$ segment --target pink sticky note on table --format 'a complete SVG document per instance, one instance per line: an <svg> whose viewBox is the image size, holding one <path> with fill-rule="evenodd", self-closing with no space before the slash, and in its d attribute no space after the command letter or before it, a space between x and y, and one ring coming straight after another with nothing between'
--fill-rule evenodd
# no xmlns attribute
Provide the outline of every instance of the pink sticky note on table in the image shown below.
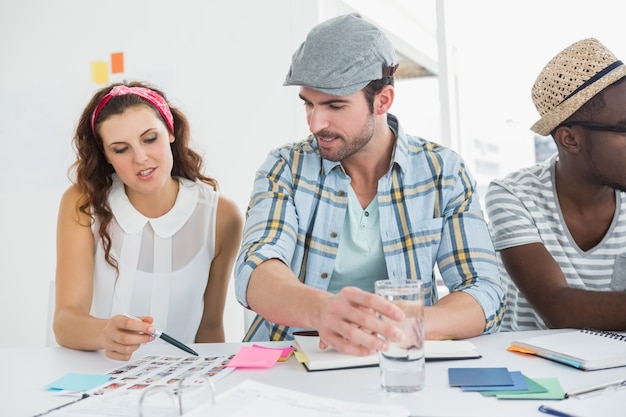
<svg viewBox="0 0 626 417"><path fill-rule="evenodd" d="M230 361L227 367L248 368L267 368L273 366L278 360L282 353L282 350L272 349L258 348L247 346L242 346L236 355Z"/></svg>
<svg viewBox="0 0 626 417"><path fill-rule="evenodd" d="M289 358L292 354L295 348L291 347L279 348L273 348L260 345L256 344L251 345L255 348L270 349L277 350L281 351L281 354L278 360L282 362L288 360Z"/></svg>

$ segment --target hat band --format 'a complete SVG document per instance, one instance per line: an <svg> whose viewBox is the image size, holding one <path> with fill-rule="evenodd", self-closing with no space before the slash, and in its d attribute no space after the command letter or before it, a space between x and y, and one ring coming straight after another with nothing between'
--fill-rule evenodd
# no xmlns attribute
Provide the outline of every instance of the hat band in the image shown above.
<svg viewBox="0 0 626 417"><path fill-rule="evenodd" d="M623 65L622 61L618 60L605 68L599 72L589 79L561 101L559 105L561 104L580 91L597 81L611 71L618 67Z"/></svg>

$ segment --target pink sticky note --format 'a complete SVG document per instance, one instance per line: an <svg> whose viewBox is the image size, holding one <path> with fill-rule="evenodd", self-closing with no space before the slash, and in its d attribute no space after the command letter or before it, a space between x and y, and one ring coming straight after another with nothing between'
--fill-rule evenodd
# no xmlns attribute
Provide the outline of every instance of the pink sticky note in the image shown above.
<svg viewBox="0 0 626 417"><path fill-rule="evenodd" d="M287 360L292 354L295 348L291 347L281 348L273 348L260 345L256 344L251 345L255 348L270 349L277 350L281 351L281 354L278 360L282 362Z"/></svg>
<svg viewBox="0 0 626 417"><path fill-rule="evenodd" d="M251 368L267 368L273 366L278 360L282 353L282 350L272 349L258 348L247 346L242 346L236 355L229 363L226 367Z"/></svg>

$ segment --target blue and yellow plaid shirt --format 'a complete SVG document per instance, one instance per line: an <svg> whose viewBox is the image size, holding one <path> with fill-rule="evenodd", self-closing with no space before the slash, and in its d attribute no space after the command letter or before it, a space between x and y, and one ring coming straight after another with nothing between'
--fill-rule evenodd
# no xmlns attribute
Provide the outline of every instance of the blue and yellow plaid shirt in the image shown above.
<svg viewBox="0 0 626 417"><path fill-rule="evenodd" d="M438 299L434 269L438 267L446 287L452 292L463 291L474 297L482 307L486 317L485 334L498 330L504 308L504 299L494 249L475 189L475 183L459 155L443 146L404 134L395 116L388 114L388 124L398 137L390 170L379 180L377 197L379 206L381 237L389 279L417 278L424 282L426 305L433 305ZM246 217L242 247L235 265L235 287L238 301L247 308L246 291L252 270L264 261L274 258L281 260L299 276L306 248L308 252L304 280L307 285L326 290L332 275L348 201L347 191L351 180L339 163L320 158L315 138L310 135L308 139L273 150L257 172ZM272 330L273 324L259 322L249 340L271 340L290 338L292 332L300 329L288 329L277 337ZM307 232L311 235L309 243L305 245Z"/></svg>

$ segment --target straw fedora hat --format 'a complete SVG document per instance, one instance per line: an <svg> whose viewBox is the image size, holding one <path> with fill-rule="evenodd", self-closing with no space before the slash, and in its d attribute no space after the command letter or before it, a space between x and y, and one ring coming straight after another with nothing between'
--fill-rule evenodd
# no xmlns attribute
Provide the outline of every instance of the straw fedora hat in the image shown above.
<svg viewBox="0 0 626 417"><path fill-rule="evenodd" d="M543 69L537 78L533 86L531 95L534 104L541 117L536 123L531 126L531 130L541 135L547 136L561 123L569 117L590 99L605 88L626 75L626 66L610 51L595 38L589 38L574 43L555 56Z"/></svg>

